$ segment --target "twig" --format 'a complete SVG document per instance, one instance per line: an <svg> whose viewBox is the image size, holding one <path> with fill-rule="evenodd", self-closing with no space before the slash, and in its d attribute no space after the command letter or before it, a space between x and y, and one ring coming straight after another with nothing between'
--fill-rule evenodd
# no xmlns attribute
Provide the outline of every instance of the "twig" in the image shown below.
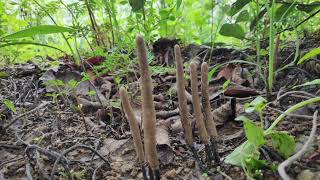
<svg viewBox="0 0 320 180"><path fill-rule="evenodd" d="M277 97L277 101L278 101L284 97L291 94L302 94L308 97L305 98L307 99L311 97L312 98L317 97L315 95L308 93L304 91L290 91L288 92L287 92L283 94L282 95Z"/></svg>
<svg viewBox="0 0 320 180"><path fill-rule="evenodd" d="M51 103L49 102L45 102L41 104L37 107L31 110L16 117L8 124L4 126L2 130L4 131L5 130L15 123L17 121L22 117L23 117L32 113L48 105L49 104Z"/></svg>
<svg viewBox="0 0 320 180"><path fill-rule="evenodd" d="M26 170L26 175L28 180L33 180L32 174L32 170L31 166L29 162L27 162L25 172Z"/></svg>
<svg viewBox="0 0 320 180"><path fill-rule="evenodd" d="M283 162L278 166L278 171L281 177L285 180L291 180L291 177L286 173L285 168L286 167L291 164L296 160L302 156L306 151L308 147L312 142L316 133L317 125L317 119L318 111L316 111L313 116L313 124L310 135L308 139L301 149L295 154Z"/></svg>
<svg viewBox="0 0 320 180"><path fill-rule="evenodd" d="M110 167L110 164L107 159L106 159L99 153L94 149L92 147L81 144L77 144L79 145L75 145L71 147L66 150L61 154L60 155L56 160L53 166L50 177L50 178L48 179L53 180L54 175L57 164L59 163L61 158L65 158L64 156L70 152L78 148L82 148L91 150L94 153L98 156Z"/></svg>
<svg viewBox="0 0 320 180"><path fill-rule="evenodd" d="M291 113L287 113L283 111L279 110L275 108L273 108L269 106L266 106L270 109L276 111L282 114L284 114L290 117L302 118L307 119L313 119L313 116L304 115L300 115Z"/></svg>

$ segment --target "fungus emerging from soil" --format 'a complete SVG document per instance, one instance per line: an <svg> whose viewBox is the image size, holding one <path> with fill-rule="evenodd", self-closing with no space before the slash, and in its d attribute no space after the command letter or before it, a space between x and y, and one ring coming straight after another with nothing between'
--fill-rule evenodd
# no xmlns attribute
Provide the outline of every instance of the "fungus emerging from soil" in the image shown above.
<svg viewBox="0 0 320 180"><path fill-rule="evenodd" d="M132 135L136 151L140 165L143 165L144 161L144 155L143 144L141 138L140 129L134 113L129 101L129 100L126 89L122 87L121 87L119 92L120 94L121 101L123 108L124 111L127 117Z"/></svg>
<svg viewBox="0 0 320 180"><path fill-rule="evenodd" d="M144 132L144 143L146 158L148 163L152 170L156 172L157 177L157 172L159 168L159 162L157 157L156 146L156 140L155 136L156 132L156 121L155 108L153 100L152 91L153 89L147 59L146 49L143 37L138 35L136 39L137 48L137 52L139 61L140 75L141 80L140 85L142 100L142 116Z"/></svg>
<svg viewBox="0 0 320 180"><path fill-rule="evenodd" d="M185 83L184 76L183 65L181 55L180 47L177 45L175 45L174 50L175 54L176 66L176 75L177 87L177 91L179 106L181 122L182 126L184 130L184 133L187 144L190 146L193 144L192 130L190 122L188 116L187 101L185 93Z"/></svg>
<svg viewBox="0 0 320 180"><path fill-rule="evenodd" d="M217 150L217 145L218 135L215 122L211 110L209 95L209 87L208 74L208 70L209 68L207 63L205 62L203 62L201 66L201 88L202 100L202 104L204 111L204 121L206 125L206 129L211 139L210 141L211 143L211 147L210 147L214 157L215 162L219 163L220 162L220 158L218 153Z"/></svg>
<svg viewBox="0 0 320 180"><path fill-rule="evenodd" d="M201 66L201 88L202 100L202 104L204 112L204 119L206 126L207 131L211 138L215 140L218 138L218 132L217 134L216 124L214 121L213 116L211 110L209 95L209 91L208 72L208 64L205 62L203 62Z"/></svg>
<svg viewBox="0 0 320 180"><path fill-rule="evenodd" d="M195 117L197 126L201 141L205 144L209 144L209 137L206 130L205 125L203 118L203 115L201 111L200 101L198 93L198 86L197 69L196 65L193 61L190 65L190 70L191 76L190 74L191 79L191 83L192 99L193 103L194 117Z"/></svg>

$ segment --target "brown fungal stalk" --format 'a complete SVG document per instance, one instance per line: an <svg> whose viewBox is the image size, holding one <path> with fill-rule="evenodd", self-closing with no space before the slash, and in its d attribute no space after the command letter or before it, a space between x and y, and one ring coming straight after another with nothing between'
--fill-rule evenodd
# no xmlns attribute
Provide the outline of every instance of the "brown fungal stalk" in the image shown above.
<svg viewBox="0 0 320 180"><path fill-rule="evenodd" d="M137 52L139 61L140 75L141 80L140 82L140 86L142 98L142 115L144 130L144 143L146 158L150 168L155 172L156 179L159 167L159 162L157 157L156 144L156 140L155 136L156 132L156 116L152 93L153 88L152 86L151 77L148 64L147 59L146 49L144 40L142 36L137 36L136 40L137 48Z"/></svg>
<svg viewBox="0 0 320 180"><path fill-rule="evenodd" d="M144 154L143 145L140 132L140 129L134 113L129 101L128 95L126 90L124 89L126 88L121 87L119 91L120 96L123 109L127 117L132 135L135 148L138 158L140 164L142 165L144 162Z"/></svg>
<svg viewBox="0 0 320 180"><path fill-rule="evenodd" d="M187 144L190 146L193 144L192 130L190 122L188 116L187 101L185 91L185 86L184 73L182 60L181 55L180 47L177 45L175 45L174 50L175 54L176 68L176 75L177 87L177 91L179 106L181 122L182 126L184 130L184 133Z"/></svg>
<svg viewBox="0 0 320 180"><path fill-rule="evenodd" d="M209 68L207 63L205 62L203 62L201 66L201 87L202 101L202 105L204 112L204 121L206 125L206 129L211 139L211 147L214 154L215 160L217 162L221 161L218 159L220 159L217 152L217 147L216 143L218 139L218 135L216 127L216 124L211 111L211 108L209 96L209 89L208 72Z"/></svg>
<svg viewBox="0 0 320 180"><path fill-rule="evenodd" d="M204 111L204 119L206 126L207 131L211 138L213 139L217 139L218 137L217 129L216 128L216 124L214 121L213 116L211 110L209 95L209 91L208 72L208 64L205 62L203 62L201 66L201 88L202 100L202 104Z"/></svg>
<svg viewBox="0 0 320 180"><path fill-rule="evenodd" d="M193 104L194 115L199 133L201 141L205 144L209 144L209 138L205 125L203 118L203 115L201 111L200 101L198 93L198 86L197 69L196 65L193 61L190 65L190 69L191 85L192 96Z"/></svg>

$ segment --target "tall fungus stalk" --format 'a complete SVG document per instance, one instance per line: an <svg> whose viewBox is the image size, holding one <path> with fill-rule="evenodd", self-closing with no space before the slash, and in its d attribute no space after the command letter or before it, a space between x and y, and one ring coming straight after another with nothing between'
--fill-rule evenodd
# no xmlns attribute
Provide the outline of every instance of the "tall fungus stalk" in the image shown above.
<svg viewBox="0 0 320 180"><path fill-rule="evenodd" d="M137 51L139 61L140 75L141 83L140 81L140 86L142 98L142 117L144 129L144 143L146 158L149 165L153 170L157 170L159 167L159 162L157 157L156 146L156 137L155 139L156 131L156 121L155 108L152 95L152 91L153 89L152 84L151 77L148 64L145 44L144 40L142 36L138 36L136 39Z"/></svg>

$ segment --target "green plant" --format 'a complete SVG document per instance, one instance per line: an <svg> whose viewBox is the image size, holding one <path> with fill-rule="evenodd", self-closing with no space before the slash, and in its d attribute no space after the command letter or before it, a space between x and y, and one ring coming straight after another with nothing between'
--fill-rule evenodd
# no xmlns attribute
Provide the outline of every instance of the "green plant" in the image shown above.
<svg viewBox="0 0 320 180"><path fill-rule="evenodd" d="M282 114L277 118L274 121L268 129L264 130L260 127L256 126L251 120L243 116L236 118L244 122L245 131L247 139L244 143L239 146L230 154L226 157L225 162L231 164L239 166L246 168L244 162L246 158L253 155L253 154L257 154L256 158L259 158L259 153L256 152L261 146L265 144L266 139L271 139L273 148L274 148L281 154L286 158L290 156L293 152L294 146L294 141L293 137L284 132L275 131L274 128L285 118L288 113L291 113L307 105L320 102L320 97L316 97L301 102L289 108Z"/></svg>
<svg viewBox="0 0 320 180"><path fill-rule="evenodd" d="M270 165L264 160L260 159L260 154L259 149L263 146L267 145L267 141L272 141L272 147L278 151L283 157L287 158L294 153L295 145L294 137L289 135L285 132L275 131L267 135L264 132L263 127L258 126L251 120L243 116L241 116L236 119L243 121L245 133L247 140L247 144L239 146L236 150L226 158L226 163L238 163L234 165L241 165L246 173L247 177L257 178L262 176L262 170L266 169L271 169L272 165ZM232 156L235 154L241 154L240 157ZM253 109L260 109L260 107L257 107ZM242 156L245 152L246 156Z"/></svg>
<svg viewBox="0 0 320 180"><path fill-rule="evenodd" d="M16 113L16 109L14 104L9 100L8 99L4 99L3 103L5 104L7 108L11 110L12 112Z"/></svg>
<svg viewBox="0 0 320 180"><path fill-rule="evenodd" d="M258 113L259 114L260 122L261 122L260 125L261 128L265 128L264 127L263 111L267 104L267 100L260 96L259 96L255 98L252 102L248 103L245 104L245 112L250 113L254 112L254 111Z"/></svg>

